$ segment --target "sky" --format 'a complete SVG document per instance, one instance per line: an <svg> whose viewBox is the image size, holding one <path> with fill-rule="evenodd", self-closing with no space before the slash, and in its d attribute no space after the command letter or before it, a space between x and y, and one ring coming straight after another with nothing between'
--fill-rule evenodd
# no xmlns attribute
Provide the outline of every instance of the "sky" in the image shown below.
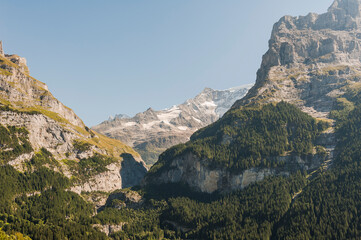
<svg viewBox="0 0 361 240"><path fill-rule="evenodd" d="M60 1L38 0L1 0L0 27L0 38L3 42L4 52L10 54L17 54L27 59L31 75L41 81L46 83L53 95L70 108L89 126L93 126L107 119L111 115L122 113L131 116L150 107L157 110L171 107L197 95L206 87L220 90L255 82L256 70L260 67L262 56L267 50L273 24L285 15L300 16L310 12L321 13L326 12L333 0L255 0L251 1L241 0L64 0Z"/></svg>

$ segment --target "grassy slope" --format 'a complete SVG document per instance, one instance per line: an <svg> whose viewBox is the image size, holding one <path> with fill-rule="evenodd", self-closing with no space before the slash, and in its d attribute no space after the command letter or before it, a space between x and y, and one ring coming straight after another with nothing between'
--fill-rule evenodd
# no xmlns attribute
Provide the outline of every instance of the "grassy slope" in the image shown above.
<svg viewBox="0 0 361 240"><path fill-rule="evenodd" d="M70 123L69 121L58 114L36 103L37 101L41 101L42 97L46 95L54 99L56 98L45 88L45 84L35 79L28 75L28 71L26 66L21 66L25 69L23 73L29 78L29 82L32 82L34 88L39 90L39 95L34 101L36 102L11 102L4 97L0 98L0 103L3 105L1 110L5 111L8 110L31 114L42 114L56 121L65 128L69 129L78 134L80 141L84 141L103 149L105 149L110 156L120 159L120 155L123 153L129 153L138 158L139 154L130 147L117 140L111 139L103 135L93 131L84 126L77 126ZM0 75L10 76L13 74L8 71L22 71L21 67L9 60L8 58L0 56ZM7 83L10 84L14 85L14 83Z"/></svg>

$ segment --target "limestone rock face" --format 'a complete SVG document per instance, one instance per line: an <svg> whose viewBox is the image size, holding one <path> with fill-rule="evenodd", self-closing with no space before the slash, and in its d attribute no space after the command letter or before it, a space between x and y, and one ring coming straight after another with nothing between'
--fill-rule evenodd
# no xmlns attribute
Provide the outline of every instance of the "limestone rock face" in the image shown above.
<svg viewBox="0 0 361 240"><path fill-rule="evenodd" d="M75 192L79 194L82 192L91 192L96 191L111 192L117 189L121 189L122 187L122 178L120 174L121 165L119 163L115 163L107 166L108 171L99 174L95 176L90 179L85 183L81 185L75 186L71 188L71 191Z"/></svg>
<svg viewBox="0 0 361 240"><path fill-rule="evenodd" d="M83 184L72 187L71 190L79 194L82 192L93 192L97 191L106 192L112 192L119 189L131 187L140 184L140 182L143 178L147 171L144 162L140 158L136 159L130 154L126 154L122 156L123 158L123 162L113 163L107 166L106 165L107 171L101 173L93 177Z"/></svg>
<svg viewBox="0 0 361 240"><path fill-rule="evenodd" d="M51 94L45 84L31 77L25 59L16 55L4 55L0 44L0 125L8 128L13 127L26 129L28 141L31 145L32 151L19 155L10 155L5 159L0 159L0 164L8 164L20 171L28 171L30 161L41 151L49 152L57 163L52 164L48 163L43 165L68 177L74 177L74 172L65 161L71 161L76 166L81 161L97 156L111 157L113 162L105 166L105 170L83 181L72 188L75 192L88 191L103 191L108 192L123 188L125 183L127 187L139 184L147 170L145 164L137 153L131 148L118 141L106 137L86 127L80 118L69 108L64 105ZM2 145L0 151L8 151L14 149L6 149Z"/></svg>
<svg viewBox="0 0 361 240"><path fill-rule="evenodd" d="M131 118L125 115L119 115L91 128L110 137L120 140L133 147L141 154L143 159L149 164L153 164L158 158L159 154L168 148L177 144L186 142L195 131L212 123L219 119L232 105L237 100L243 97L252 85L247 85L221 91L207 88L194 98L188 100L184 103L165 110L156 111L151 108L144 112L137 114Z"/></svg>
<svg viewBox="0 0 361 240"><path fill-rule="evenodd" d="M291 156L277 157L277 161L285 163L285 166L281 168L253 168L237 173L221 168L214 169L204 163L208 162L204 159L200 159L192 153L188 153L172 160L169 169L163 172L158 176L154 178L153 176L144 178L147 184L176 183L181 183L186 184L194 190L207 193L213 193L217 191L223 193L237 190L241 190L256 182L264 180L265 177L278 175L283 176L287 176L299 170L309 170L318 168L323 160L321 156L314 155L302 158L298 156Z"/></svg>
<svg viewBox="0 0 361 240"><path fill-rule="evenodd" d="M84 127L84 124L80 118L69 108L68 108L55 98L49 91L47 86L43 83L31 77L26 63L26 59L15 55L7 55L0 59L2 70L7 72L7 74L0 74L0 87L2 91L0 93L0 101L5 104L9 102L14 108L26 110L32 110L39 109L52 112L58 115L58 117L62 118L72 124L79 127Z"/></svg>
<svg viewBox="0 0 361 240"><path fill-rule="evenodd" d="M263 57L261 67L258 72L255 86L250 90L246 97L236 102L235 108L249 104L286 101L296 105L306 112L315 117L325 118L330 111L336 98L344 93L345 88L360 81L361 61L361 0L336 0L326 13L320 15L311 13L306 16L296 17L286 16L274 25L267 53Z"/></svg>

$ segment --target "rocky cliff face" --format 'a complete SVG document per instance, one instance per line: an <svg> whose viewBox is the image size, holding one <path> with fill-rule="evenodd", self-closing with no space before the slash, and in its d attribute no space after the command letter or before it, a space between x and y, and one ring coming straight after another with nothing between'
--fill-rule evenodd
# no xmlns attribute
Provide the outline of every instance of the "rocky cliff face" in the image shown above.
<svg viewBox="0 0 361 240"><path fill-rule="evenodd" d="M267 104L284 101L295 105L300 109L318 120L322 119L331 123L330 113L339 102L347 104L342 96L349 90L360 87L361 77L361 0L336 0L329 9L327 13L321 14L310 13L306 16L295 17L287 16L283 17L274 25L269 45L269 49L263 57L261 66L257 73L257 79L255 84L250 90L245 97L237 101L232 107L232 111L241 112L245 109L254 108ZM248 169L235 175L229 171L220 170L216 171L205 168L208 159L200 159L187 153L169 157L168 162L172 167L166 172L161 172L156 179L149 175L147 179L148 183L154 183L154 179L160 180L165 183L172 182L183 182L200 191L209 192L225 189L222 183L226 182L226 189L240 189L252 182L262 180L264 176L282 174L286 173L276 169ZM334 154L335 138L332 127L318 141L326 151L327 156L325 161L314 160L312 165L305 165L310 168L328 168ZM231 143L234 139L229 135L225 143ZM295 165L294 170L305 168L300 165ZM155 167L151 172L158 172ZM290 158L287 163L294 161ZM189 170L193 174L187 174Z"/></svg>
<svg viewBox="0 0 361 240"><path fill-rule="evenodd" d="M133 147L140 153L147 164L152 164L158 160L159 154L168 148L177 144L186 142L195 131L212 123L219 119L232 105L237 100L243 97L252 85L246 85L222 91L207 88L194 98L188 100L184 103L165 110L157 111L150 108L146 111L138 114L131 118L125 115L118 115L92 128L93 129L110 137L120 140Z"/></svg>
<svg viewBox="0 0 361 240"><path fill-rule="evenodd" d="M323 157L315 155L315 156L302 157L294 155L295 156L285 156L275 157L275 161L286 163L282 168L252 168L239 172L233 172L223 168L210 168L206 163L208 159L202 159L191 153L187 153L179 157L174 158L171 163L169 170L161 173L159 177L155 178L156 183L148 179L149 183L155 184L168 183L177 183L181 182L188 185L194 190L207 193L236 191L237 190L242 190L251 184L257 181L261 181L270 176L288 176L295 172L295 170L305 170L305 171L318 168L323 160Z"/></svg>
<svg viewBox="0 0 361 240"><path fill-rule="evenodd" d="M1 69L1 78L0 87L2 91L0 93L0 102L7 106L10 103L12 107L19 110L28 111L36 110L45 112L49 110L48 115L52 114L56 117L62 118L65 121L75 126L84 128L85 126L79 117L70 109L65 106L52 95L45 84L31 77L26 63L26 59L15 55L6 55L0 59Z"/></svg>
<svg viewBox="0 0 361 240"><path fill-rule="evenodd" d="M258 72L255 86L251 89L245 98L236 102L234 108L251 104L267 103L271 102L286 101L296 105L306 112L317 118L326 118L337 98L343 94L347 87L352 87L360 81L361 61L361 21L360 8L361 2L357 0L338 0L333 3L328 12L320 15L312 13L306 16L296 17L286 16L274 25L267 53L263 57L261 67Z"/></svg>
<svg viewBox="0 0 361 240"><path fill-rule="evenodd" d="M87 128L79 117L69 108L65 106L52 95L45 84L31 77L25 59L16 55L9 55L1 54L2 48L0 54L0 124L7 131L12 132L11 129L21 129L27 135L17 142L1 140L0 159L2 165L9 164L21 171L34 171L32 164L37 156L43 152L56 162L45 162L40 164L46 167L70 177L74 177L75 169L80 168L80 162L96 157L100 159L112 159L105 168L96 172L86 179L82 178L74 187L77 192L84 191L112 191L123 187L125 181L127 186L138 184L146 172L145 164L133 149L116 140L110 139ZM124 164L122 154L128 154L132 156L131 160L133 164ZM137 173L128 179L124 179L123 171ZM25 142L29 142L31 146L24 147ZM9 139L5 135L0 138ZM12 142L12 147L7 146ZM14 137L19 133L14 133ZM70 160L71 165L67 164Z"/></svg>
<svg viewBox="0 0 361 240"><path fill-rule="evenodd" d="M83 192L95 192L99 191L104 192L112 192L119 189L133 187L131 186L139 185L147 171L145 167L144 162L139 159L135 159L130 153L126 153L121 155L123 159L119 162L112 163L106 166L107 170L94 176L81 185L77 185L71 188L71 190L79 194Z"/></svg>

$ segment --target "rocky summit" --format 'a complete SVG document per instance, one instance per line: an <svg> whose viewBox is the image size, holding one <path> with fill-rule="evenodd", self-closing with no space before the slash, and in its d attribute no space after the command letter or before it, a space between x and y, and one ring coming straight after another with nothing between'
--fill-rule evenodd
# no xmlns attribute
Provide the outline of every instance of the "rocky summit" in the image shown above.
<svg viewBox="0 0 361 240"><path fill-rule="evenodd" d="M291 103L297 106L303 111L317 118L326 118L337 100L348 88L358 87L361 75L361 29L360 0L340 0L334 2L327 12L320 15L311 13L306 16L296 17L286 16L274 25L269 44L269 49L263 57L261 67L257 73L256 85L250 90L246 97L236 103L234 108L251 104L266 103L284 101Z"/></svg>
<svg viewBox="0 0 361 240"><path fill-rule="evenodd" d="M86 127L81 119L69 108L64 105L51 94L46 85L30 76L25 58L14 55L4 54L1 42L0 45L0 126L2 133L9 136L2 139L0 146L0 161L3 166L9 165L21 172L33 172L40 168L45 167L59 173L73 180L70 189L78 193L84 192L101 191L107 192L122 188L126 181L126 187L138 184L146 172L145 165L140 156L130 147L120 142L106 137ZM90 166L92 162L97 162L101 167L94 168ZM126 171L127 179L122 178ZM128 174L131 170L134 174ZM123 161L125 155L127 160ZM128 163L133 160L133 164Z"/></svg>
<svg viewBox="0 0 361 240"><path fill-rule="evenodd" d="M335 146L337 142L334 132L335 110L347 107L352 108L353 104L345 96L360 88L361 76L361 19L360 10L361 0L340 0L334 2L327 12L319 15L311 13L306 16L295 17L287 16L283 17L274 25L269 44L269 49L263 57L261 66L257 73L256 83L250 90L245 97L237 101L229 112L216 123L197 132L191 137L191 141L182 146L169 150L160 157L161 161L153 167L147 177L148 183L171 183L180 182L190 186L202 192L228 191L242 189L269 176L289 175L299 170L304 171L316 170L320 167L328 168L332 164ZM283 104L288 103L312 117L317 121L330 125L328 129L316 134L314 139L307 140L312 147L306 152L295 151L295 148L286 144L293 144L291 129L286 130L292 123L281 117L284 127L288 134L284 135L286 143L284 151L259 151L254 146L248 146L240 137L245 137L244 141L251 141L258 134L263 135L262 139L255 139L256 142L262 141L272 149L277 143L266 137L278 126L263 119L264 106L269 110L269 105L281 103L276 109L270 110L269 116L276 116L281 111L289 112L288 106L284 108ZM242 114L249 114L258 119L258 124ZM239 167L236 165L243 162L248 158L246 166ZM295 113L294 118L302 118L301 112ZM247 131L249 135L242 134L238 131ZM281 137L280 133L273 133ZM277 164L270 164L273 160ZM321 148L323 153L319 155ZM281 168L279 162L283 162ZM249 155L243 153L248 151Z"/></svg>
<svg viewBox="0 0 361 240"><path fill-rule="evenodd" d="M202 92L195 97L183 103L164 110L156 111L151 108L144 112L136 114L133 118L126 115L120 114L96 126L92 127L94 130L104 134L109 137L117 139L135 148L141 155L147 164L152 165L158 160L158 156L169 147L188 141L190 136L197 130L206 126L218 120L233 104L237 100L242 98L252 86L251 84L224 90L214 90L206 87Z"/></svg>

